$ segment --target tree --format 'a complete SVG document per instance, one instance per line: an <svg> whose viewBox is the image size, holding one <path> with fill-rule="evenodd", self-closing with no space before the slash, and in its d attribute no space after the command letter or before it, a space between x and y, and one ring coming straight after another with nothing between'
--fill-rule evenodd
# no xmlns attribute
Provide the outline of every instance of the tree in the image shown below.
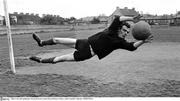
<svg viewBox="0 0 180 101"><path fill-rule="evenodd" d="M77 19L74 17L70 17L69 21L70 20L71 21L75 21Z"/></svg>
<svg viewBox="0 0 180 101"><path fill-rule="evenodd" d="M41 23L42 24L52 25L63 24L64 19L58 16L49 15L45 15L43 18L42 17L40 21Z"/></svg>
<svg viewBox="0 0 180 101"><path fill-rule="evenodd" d="M43 17L40 22L42 23L40 24L47 24L48 25L55 24L55 22L52 16L51 15L47 15Z"/></svg>
<svg viewBox="0 0 180 101"><path fill-rule="evenodd" d="M75 17L69 17L71 18L67 18L64 20L70 24L75 24L73 23L77 20L76 19Z"/></svg>

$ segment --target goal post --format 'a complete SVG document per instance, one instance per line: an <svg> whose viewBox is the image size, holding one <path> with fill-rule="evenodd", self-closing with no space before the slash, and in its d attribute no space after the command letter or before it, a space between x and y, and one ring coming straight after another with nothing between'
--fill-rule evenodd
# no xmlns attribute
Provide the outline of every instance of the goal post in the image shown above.
<svg viewBox="0 0 180 101"><path fill-rule="evenodd" d="M11 29L9 15L8 11L7 0L3 0L4 8L5 18L7 33L8 43L9 51L10 61L11 67L11 71L14 73L16 73L15 66L14 56L13 49L12 38L11 33Z"/></svg>

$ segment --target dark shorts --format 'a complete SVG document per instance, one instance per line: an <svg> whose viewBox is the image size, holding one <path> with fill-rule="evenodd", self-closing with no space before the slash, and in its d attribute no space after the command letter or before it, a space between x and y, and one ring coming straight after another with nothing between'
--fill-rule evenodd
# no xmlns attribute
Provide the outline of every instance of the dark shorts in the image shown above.
<svg viewBox="0 0 180 101"><path fill-rule="evenodd" d="M78 39L75 45L76 52L75 50L74 55L75 62L76 61L82 61L88 59L92 57L90 49L90 44L88 43L88 39Z"/></svg>

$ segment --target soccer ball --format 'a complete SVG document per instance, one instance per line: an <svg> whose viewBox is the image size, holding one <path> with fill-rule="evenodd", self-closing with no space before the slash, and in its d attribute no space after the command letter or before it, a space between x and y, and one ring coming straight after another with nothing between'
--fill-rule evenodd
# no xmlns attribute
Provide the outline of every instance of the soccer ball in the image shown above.
<svg viewBox="0 0 180 101"><path fill-rule="evenodd" d="M151 34L151 28L149 24L147 22L143 21L138 21L140 22L135 23L132 29L132 36L137 40L144 40L148 38Z"/></svg>

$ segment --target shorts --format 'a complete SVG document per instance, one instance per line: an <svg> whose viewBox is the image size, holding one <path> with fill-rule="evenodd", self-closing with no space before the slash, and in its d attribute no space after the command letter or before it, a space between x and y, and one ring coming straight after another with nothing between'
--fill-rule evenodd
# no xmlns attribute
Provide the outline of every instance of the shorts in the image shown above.
<svg viewBox="0 0 180 101"><path fill-rule="evenodd" d="M73 55L74 55L75 62L76 61L81 61L91 58L92 56L90 48L90 43L89 45L88 39L79 39L76 41L75 48L76 50Z"/></svg>

